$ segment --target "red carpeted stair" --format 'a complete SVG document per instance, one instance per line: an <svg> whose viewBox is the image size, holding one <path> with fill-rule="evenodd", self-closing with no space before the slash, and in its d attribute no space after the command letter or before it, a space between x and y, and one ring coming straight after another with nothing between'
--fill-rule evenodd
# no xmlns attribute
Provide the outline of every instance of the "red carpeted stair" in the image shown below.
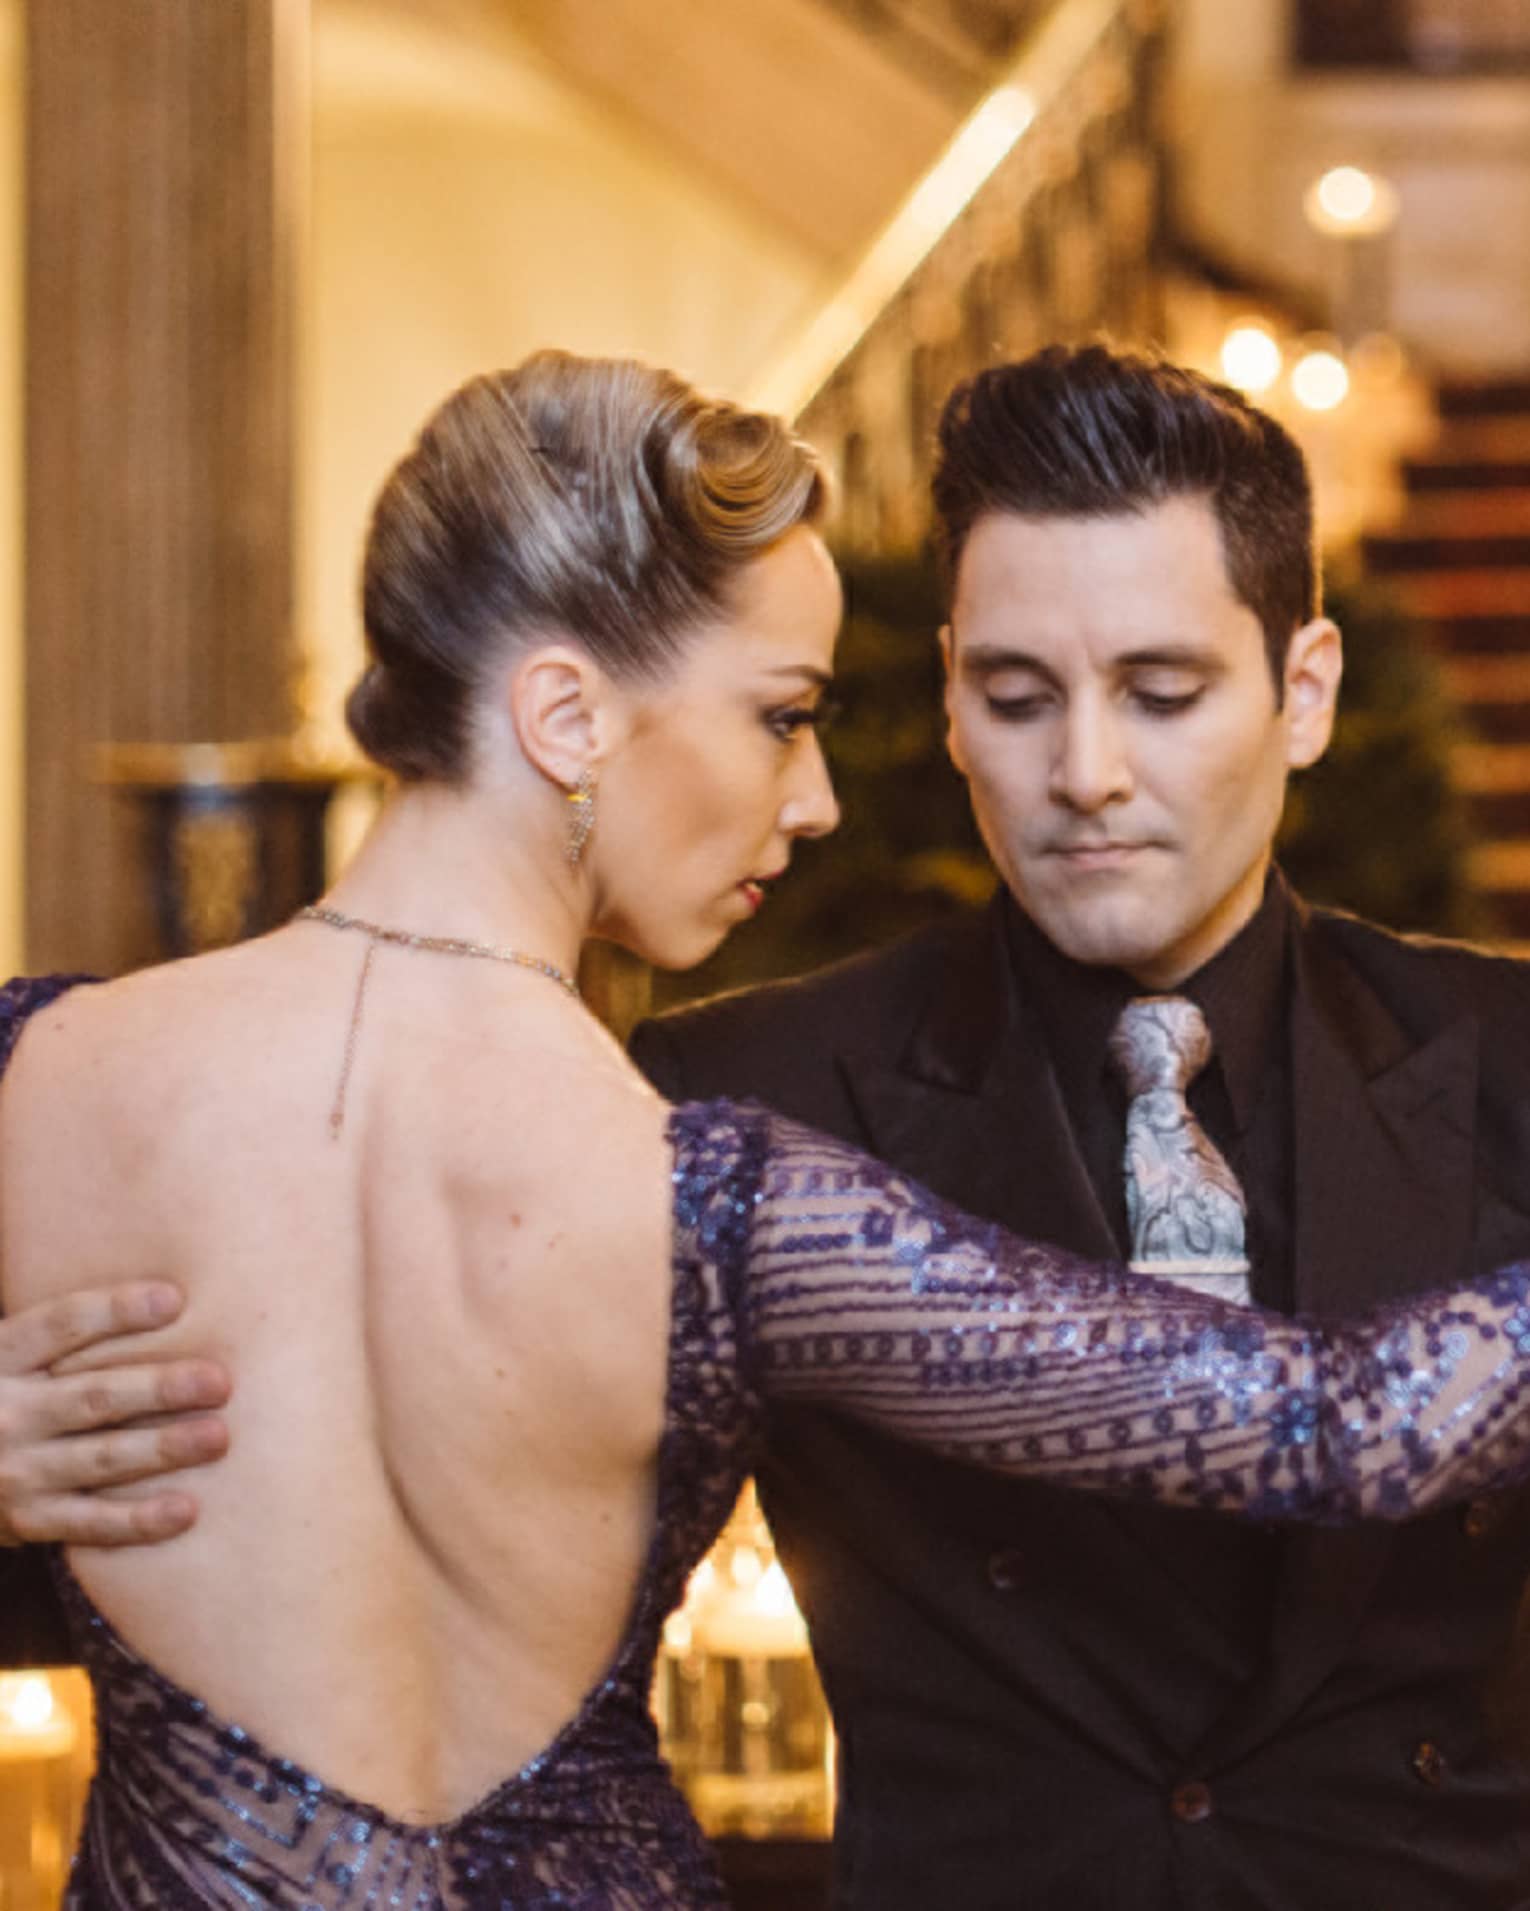
<svg viewBox="0 0 1530 1911"><path fill-rule="evenodd" d="M1513 941L1530 940L1530 380L1499 382L1444 386L1439 393L1440 433L1432 449L1405 466L1409 503L1404 520L1394 531L1366 539L1366 564L1373 573L1386 574L1410 609L1429 623L1444 664L1447 682L1466 714L1474 740L1459 747L1456 778L1470 801L1479 840L1471 871L1501 935Z"/></svg>

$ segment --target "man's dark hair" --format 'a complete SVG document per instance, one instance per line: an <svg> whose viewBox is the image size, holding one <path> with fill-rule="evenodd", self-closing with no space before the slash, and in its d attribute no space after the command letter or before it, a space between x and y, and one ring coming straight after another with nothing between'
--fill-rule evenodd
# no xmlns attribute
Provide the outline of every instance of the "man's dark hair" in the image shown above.
<svg viewBox="0 0 1530 1911"><path fill-rule="evenodd" d="M1278 696L1293 632L1318 614L1320 595L1314 544L1311 484L1303 454L1287 430L1232 389L1186 368L1094 344L1078 348L1051 346L1023 360L990 368L955 389L942 412L933 495L949 577L954 580L964 546L978 519L995 512L1030 517L1101 517L1141 511L1180 496L1205 496L1216 514L1231 589L1259 618Z"/></svg>

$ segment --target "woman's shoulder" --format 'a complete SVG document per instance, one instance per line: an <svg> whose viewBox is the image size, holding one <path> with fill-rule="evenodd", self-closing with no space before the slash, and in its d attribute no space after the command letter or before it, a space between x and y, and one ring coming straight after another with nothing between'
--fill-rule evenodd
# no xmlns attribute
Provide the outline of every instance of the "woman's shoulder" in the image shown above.
<svg viewBox="0 0 1530 1911"><path fill-rule="evenodd" d="M63 1101L73 1100L99 1107L112 1101L116 1083L127 1083L141 1096L147 1080L164 1084L175 1076L178 1057L199 1054L215 1021L258 1013L258 992L249 960L233 961L244 952L233 950L138 970L111 980L77 973L13 977L0 988L0 1064L12 1089L24 1083L29 1101L41 1088L61 1113Z"/></svg>

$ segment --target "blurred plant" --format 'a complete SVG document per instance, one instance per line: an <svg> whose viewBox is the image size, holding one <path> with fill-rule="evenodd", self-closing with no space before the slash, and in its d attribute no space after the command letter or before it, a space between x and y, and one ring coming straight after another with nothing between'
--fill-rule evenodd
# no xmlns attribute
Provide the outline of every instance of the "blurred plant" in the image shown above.
<svg viewBox="0 0 1530 1911"><path fill-rule="evenodd" d="M990 895L995 879L972 822L964 784L946 758L937 631L945 615L941 586L932 559L844 561L848 611L836 667L845 710L825 741L844 817L835 835L797 847L791 872L754 923L734 934L708 963L684 976L655 976L656 1006L813 968L916 927L943 911ZM1469 837L1463 804L1450 785L1447 763L1459 726L1422 633L1379 587L1343 573L1329 586L1329 608L1346 637L1346 675L1335 739L1323 762L1292 780L1278 854L1297 888L1313 901L1332 903L1397 928L1466 935L1483 928L1464 874Z"/></svg>
<svg viewBox="0 0 1530 1911"><path fill-rule="evenodd" d="M1277 854L1297 889L1312 901L1333 904L1397 929L1463 936L1486 932L1484 912L1468 885L1467 858L1472 841L1465 802L1450 784L1450 754L1464 730L1423 632L1381 585L1343 567L1329 579L1326 607L1345 635L1345 672L1334 739L1322 761L1292 779Z"/></svg>

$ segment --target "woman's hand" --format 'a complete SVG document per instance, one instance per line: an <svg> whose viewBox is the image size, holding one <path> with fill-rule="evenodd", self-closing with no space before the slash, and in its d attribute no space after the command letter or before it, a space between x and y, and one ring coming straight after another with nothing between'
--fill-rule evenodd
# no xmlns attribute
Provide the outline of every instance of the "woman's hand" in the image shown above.
<svg viewBox="0 0 1530 1911"><path fill-rule="evenodd" d="M133 1359L132 1336L166 1326L179 1315L184 1300L176 1286L156 1280L82 1290L0 1319L0 1546L53 1540L79 1545L121 1546L163 1540L186 1530L197 1518L197 1500L184 1489L169 1489L130 1499L101 1497L97 1489L146 1479L217 1459L227 1450L227 1426L218 1412L230 1396L229 1376L216 1361L186 1357ZM119 1340L118 1364L79 1372L59 1371L59 1365L85 1349L98 1362L107 1343Z"/></svg>

